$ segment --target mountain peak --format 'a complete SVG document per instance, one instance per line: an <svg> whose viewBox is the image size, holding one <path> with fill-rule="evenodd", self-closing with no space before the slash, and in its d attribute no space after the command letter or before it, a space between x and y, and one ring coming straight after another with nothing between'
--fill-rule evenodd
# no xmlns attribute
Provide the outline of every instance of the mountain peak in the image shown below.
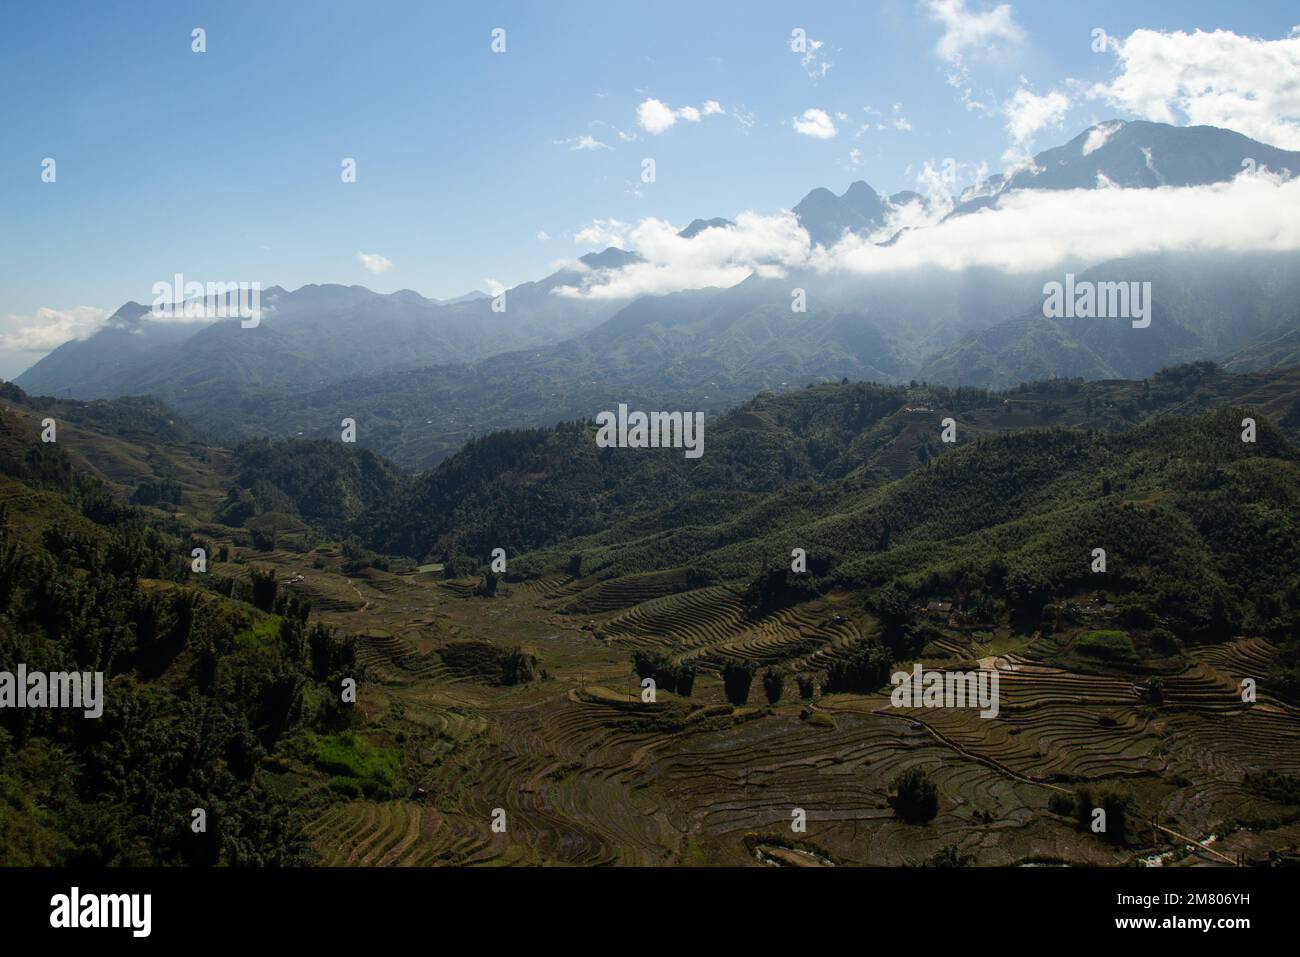
<svg viewBox="0 0 1300 957"><path fill-rule="evenodd" d="M879 199L878 194L869 184L862 180L858 180L851 183L844 193L840 198L844 200L859 200L863 198L873 197Z"/></svg>
<svg viewBox="0 0 1300 957"><path fill-rule="evenodd" d="M640 256L633 252L629 252L611 245L599 253L589 253L579 257L579 261L590 268L618 268L640 260Z"/></svg>
<svg viewBox="0 0 1300 957"><path fill-rule="evenodd" d="M719 217L706 220L697 218L677 234L680 238L689 239L708 228L725 228L735 225L732 221Z"/></svg>
<svg viewBox="0 0 1300 957"><path fill-rule="evenodd" d="M885 212L884 206L875 190L863 181L854 181L839 197L826 187L818 187L809 192L793 210L815 245L830 246L839 240L845 230L862 234L869 233L883 224Z"/></svg>

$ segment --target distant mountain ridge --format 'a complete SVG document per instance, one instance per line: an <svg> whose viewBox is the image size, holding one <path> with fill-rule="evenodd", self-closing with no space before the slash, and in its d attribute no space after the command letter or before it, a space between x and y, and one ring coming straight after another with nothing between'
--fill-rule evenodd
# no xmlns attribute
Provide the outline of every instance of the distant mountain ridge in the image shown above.
<svg viewBox="0 0 1300 957"><path fill-rule="evenodd" d="M439 363L477 360L499 351L556 342L595 325L622 304L616 301L566 301L550 294L555 287L578 282L580 273L564 268L541 281L525 283L506 291L507 312L493 310L491 296L476 292L440 303L407 289L384 295L359 286L309 284L291 292L275 285L261 291L262 318L256 328L242 328L239 319L152 320L149 307L132 302L123 306L90 338L66 342L13 380L29 392L89 399L148 392L169 398L195 390L247 389L270 390L303 388L343 378ZM632 260L620 249L582 258L586 268L616 268Z"/></svg>
<svg viewBox="0 0 1300 957"><path fill-rule="evenodd" d="M148 321L146 307L129 302L89 340L66 343L15 380L28 391L86 398L148 393L163 399L196 424L227 440L262 435L329 437L344 414L359 417L360 439L410 469L433 465L474 435L510 426L546 424L589 415L620 400L714 411L755 393L844 378L1004 387L1043 377L1142 377L1169 364L1213 357L1244 371L1296 357L1300 254L1168 255L1082 265L1079 273L1102 280L1154 276L1155 323L1138 336L1123 323L1043 320L1041 288L1057 270L1012 275L990 270L919 269L868 276L806 272L771 280L754 276L728 289L704 289L615 301L554 295L559 286L580 286L591 270L616 270L643 261L636 251L610 247L581 256L579 265L505 291L504 313L484 293L440 303L408 290L382 295L358 286L312 285L290 292L274 286L263 293L264 319L257 330L242 329L235 320L172 326ZM1012 191L1207 184L1228 181L1250 163L1287 175L1300 170L1300 152L1281 151L1226 130L1110 120L1036 156L1030 166L968 189L949 216L966 215L994 205ZM840 194L814 188L792 210L815 244L829 245L849 233L885 244L897 239L901 209L930 201L911 190L885 196L858 180ZM719 217L694 220L678 234L687 239L734 224ZM790 289L796 285L809 293L806 313L791 311Z"/></svg>

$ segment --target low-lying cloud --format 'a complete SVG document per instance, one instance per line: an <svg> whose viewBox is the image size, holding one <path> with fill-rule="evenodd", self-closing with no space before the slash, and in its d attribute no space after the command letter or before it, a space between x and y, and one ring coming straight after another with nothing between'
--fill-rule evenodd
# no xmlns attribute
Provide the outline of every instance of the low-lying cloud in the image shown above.
<svg viewBox="0 0 1300 957"><path fill-rule="evenodd" d="M8 352L47 352L70 340L82 340L88 338L100 329L109 315L107 311L98 307L82 305L63 310L40 306L34 316L7 315L4 320L4 325L17 328L0 336L0 350Z"/></svg>
<svg viewBox="0 0 1300 957"><path fill-rule="evenodd" d="M554 291L558 295L578 298L619 299L691 289L733 286L757 271L760 275L781 276L790 267L807 263L809 255L809 236L790 211L770 217L747 212L738 216L734 226L706 228L688 240L678 235L681 227L656 218L645 219L627 231L626 238L644 260L618 269L592 269L585 273L580 286L561 286Z"/></svg>
<svg viewBox="0 0 1300 957"><path fill-rule="evenodd" d="M585 298L625 298L700 288L733 286L753 273L776 278L796 269L863 275L925 267L959 270L981 266L1015 273L1045 270L1067 262L1096 264L1117 258L1164 252L1300 251L1300 178L1285 180L1271 172L1243 173L1230 182L1202 186L1054 191L1024 190L1004 194L993 208L906 230L885 246L880 232L870 238L848 234L830 248L814 247L793 212L765 215L749 212L739 215L734 226L708 229L687 240L677 235L679 227L658 219L646 219L628 230L627 239L644 261L616 269L594 269L584 274L581 284L557 288L556 295ZM913 210L917 222L923 222L922 210Z"/></svg>

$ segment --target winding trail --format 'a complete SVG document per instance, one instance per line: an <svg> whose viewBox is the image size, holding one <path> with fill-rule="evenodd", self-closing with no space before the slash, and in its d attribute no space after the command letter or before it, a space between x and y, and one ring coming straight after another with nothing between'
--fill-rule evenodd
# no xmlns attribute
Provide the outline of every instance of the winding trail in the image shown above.
<svg viewBox="0 0 1300 957"><path fill-rule="evenodd" d="M362 607L356 612L358 613L365 612L370 606L370 601L364 597L360 591L355 585L351 579L345 579L347 583L357 595L357 598L363 602Z"/></svg>

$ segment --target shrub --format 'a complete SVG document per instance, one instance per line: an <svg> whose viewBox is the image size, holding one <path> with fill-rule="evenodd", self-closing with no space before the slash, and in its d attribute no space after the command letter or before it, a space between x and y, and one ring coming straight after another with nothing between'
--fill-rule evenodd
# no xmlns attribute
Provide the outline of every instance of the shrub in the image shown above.
<svg viewBox="0 0 1300 957"><path fill-rule="evenodd" d="M1083 633L1075 643L1079 654L1114 662L1127 662L1136 661L1137 657L1131 641L1126 632L1117 630L1097 630Z"/></svg>
<svg viewBox="0 0 1300 957"><path fill-rule="evenodd" d="M725 664L722 670L722 674L726 696L731 703L737 706L744 705L748 699L753 677L756 671L756 666L750 661L741 662L733 661Z"/></svg>
<svg viewBox="0 0 1300 957"><path fill-rule="evenodd" d="M816 684L816 676L811 673L801 673L796 677L800 698L806 700L810 700L814 697L814 693Z"/></svg>
<svg viewBox="0 0 1300 957"><path fill-rule="evenodd" d="M1048 810L1053 813L1069 817L1075 816L1075 799L1069 794L1058 792L1054 792L1049 799L1048 806Z"/></svg>
<svg viewBox="0 0 1300 957"><path fill-rule="evenodd" d="M904 771L894 778L890 786L894 794L889 800L897 817L909 824L924 824L933 819L938 813L939 803L937 788L922 769L918 767L913 767Z"/></svg>
<svg viewBox="0 0 1300 957"><path fill-rule="evenodd" d="M765 671L762 679L765 694L769 703L775 705L780 699L784 689L784 675L779 669L770 668Z"/></svg>

